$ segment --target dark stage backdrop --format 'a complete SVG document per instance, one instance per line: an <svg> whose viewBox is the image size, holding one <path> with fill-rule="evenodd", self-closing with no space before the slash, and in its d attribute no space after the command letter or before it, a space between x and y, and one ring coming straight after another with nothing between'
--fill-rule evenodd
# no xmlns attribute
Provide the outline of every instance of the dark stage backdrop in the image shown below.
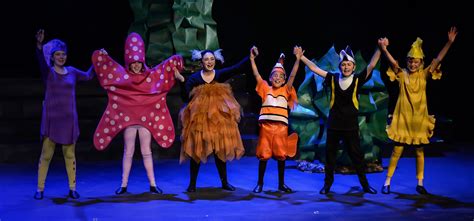
<svg viewBox="0 0 474 221"><path fill-rule="evenodd" d="M424 0L378 1L338 1L300 0L286 1L216 0L213 6L213 16L217 24L218 37L228 64L232 64L248 54L249 48L254 44L259 47L261 54L258 63L262 74L267 75L274 63L279 53L284 52L288 55L287 68L291 68L294 59L291 53L293 45L302 45L306 50L306 56L310 58L320 58L333 44L338 51L349 44L355 50L361 50L367 61L375 49L377 38L385 36L391 40L390 51L402 64L412 42L419 36L424 40L423 48L429 62L441 49L447 41L447 33L451 25L457 25L459 32L458 37L442 63L444 73L442 81L430 81L428 91L430 113L454 119L454 134L457 139L472 140L471 129L474 122L472 112L469 107L472 102L473 66L472 27L472 13L466 2L453 0L437 2ZM3 2L0 10L2 53L0 61L0 75L2 79L11 78L39 78L38 68L34 55L35 40L34 36L38 28L46 29L46 41L52 38L59 38L65 40L69 47L68 64L84 69L89 67L91 54L95 49L106 48L110 54L120 62L123 56L123 45L128 29L134 18L127 0L44 0L31 2L13 1ZM301 67L294 85L300 85L305 75ZM7 98L10 92L0 89L2 96Z"/></svg>

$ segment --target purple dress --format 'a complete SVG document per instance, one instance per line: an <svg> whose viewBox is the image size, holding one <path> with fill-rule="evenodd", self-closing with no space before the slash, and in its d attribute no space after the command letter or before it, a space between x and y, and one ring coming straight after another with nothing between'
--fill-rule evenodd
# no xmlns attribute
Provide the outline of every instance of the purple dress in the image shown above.
<svg viewBox="0 0 474 221"><path fill-rule="evenodd" d="M43 105L41 125L41 138L47 137L50 138L53 142L61 144L71 144L76 143L79 133L78 117L76 107L75 91L76 81L83 81L93 79L95 73L92 67L86 72L82 71L70 66L66 66L67 74L63 75L56 73L52 67L48 66L43 55L42 51L37 49L36 52L39 63L43 81L45 85L45 98L43 101Z"/></svg>

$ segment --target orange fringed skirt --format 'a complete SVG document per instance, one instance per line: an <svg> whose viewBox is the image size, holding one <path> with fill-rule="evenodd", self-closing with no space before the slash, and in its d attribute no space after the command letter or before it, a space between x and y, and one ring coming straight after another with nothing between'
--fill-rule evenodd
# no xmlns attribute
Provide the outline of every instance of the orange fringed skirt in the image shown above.
<svg viewBox="0 0 474 221"><path fill-rule="evenodd" d="M191 92L190 96L194 98L180 112L180 117L183 127L181 137L182 144L180 158L180 163L190 158L197 162L206 162L209 155L213 153L222 161L230 161L235 158L239 159L245 152L239 131L238 124L241 115L240 106L234 97L231 88L229 84L219 83L213 83L209 84L204 84L194 88Z"/></svg>

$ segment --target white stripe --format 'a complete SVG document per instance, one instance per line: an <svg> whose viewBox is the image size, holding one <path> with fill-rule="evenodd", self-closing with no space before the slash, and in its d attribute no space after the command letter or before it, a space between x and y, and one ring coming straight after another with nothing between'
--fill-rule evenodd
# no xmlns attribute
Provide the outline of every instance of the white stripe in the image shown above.
<svg viewBox="0 0 474 221"><path fill-rule="evenodd" d="M262 105L263 106L274 106L281 107L286 109L288 107L288 103L286 99L284 97L280 96L279 96L276 98L270 95L267 95L267 97L265 101Z"/></svg>
<svg viewBox="0 0 474 221"><path fill-rule="evenodd" d="M275 115L260 115L259 120L259 121L262 120L267 120L283 122L287 124L288 124L288 119L286 117Z"/></svg>

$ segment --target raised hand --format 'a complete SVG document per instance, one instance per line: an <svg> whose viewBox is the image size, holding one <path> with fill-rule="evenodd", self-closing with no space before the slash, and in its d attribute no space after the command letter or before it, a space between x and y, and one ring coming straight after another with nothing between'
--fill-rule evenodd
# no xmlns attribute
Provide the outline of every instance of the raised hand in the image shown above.
<svg viewBox="0 0 474 221"><path fill-rule="evenodd" d="M258 53L258 48L255 46L253 46L250 50L250 59L253 59L258 56L259 52Z"/></svg>
<svg viewBox="0 0 474 221"><path fill-rule="evenodd" d="M457 29L454 25L453 27L451 27L448 33L448 39L451 43L454 42L455 39L457 34Z"/></svg>
<svg viewBox="0 0 474 221"><path fill-rule="evenodd" d="M42 42L44 41L44 29L39 29L36 34L37 46L40 50L42 46Z"/></svg>

